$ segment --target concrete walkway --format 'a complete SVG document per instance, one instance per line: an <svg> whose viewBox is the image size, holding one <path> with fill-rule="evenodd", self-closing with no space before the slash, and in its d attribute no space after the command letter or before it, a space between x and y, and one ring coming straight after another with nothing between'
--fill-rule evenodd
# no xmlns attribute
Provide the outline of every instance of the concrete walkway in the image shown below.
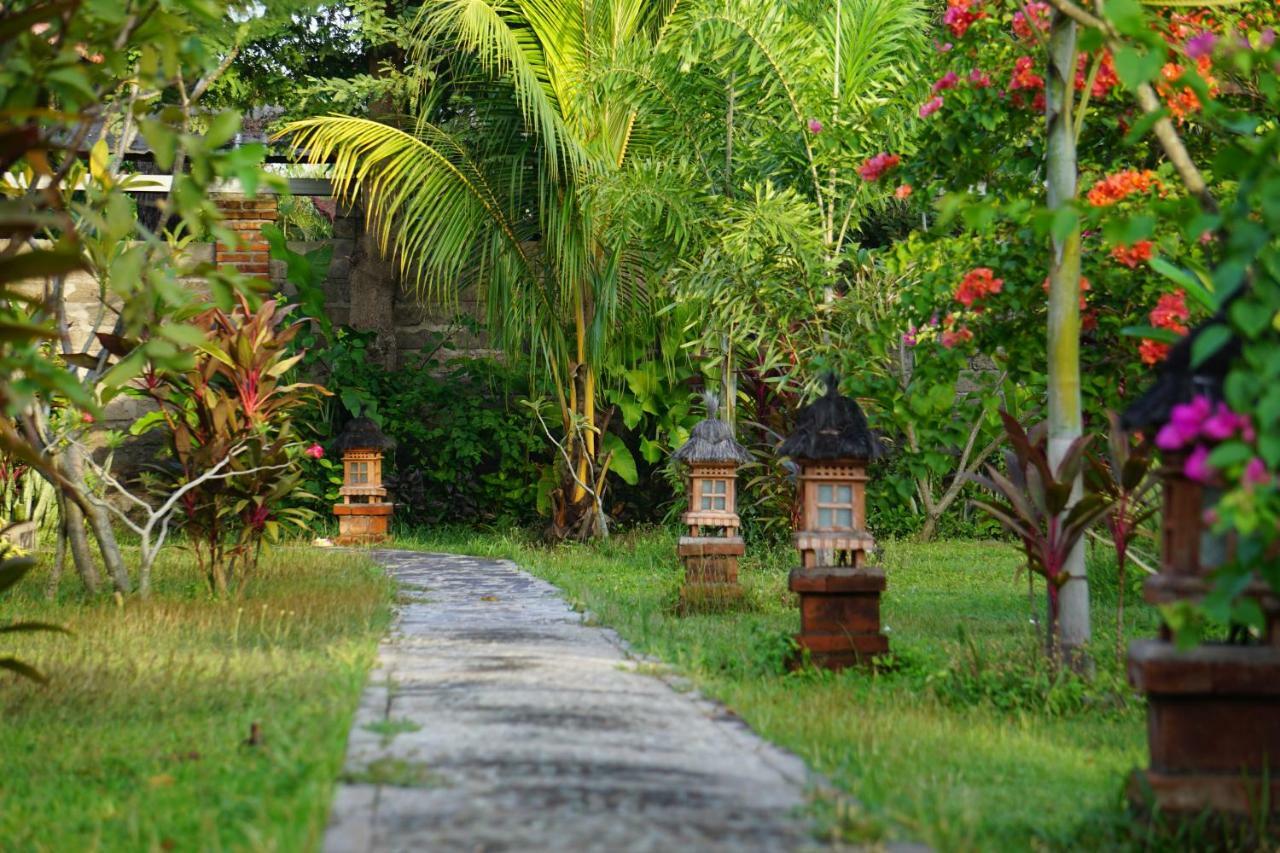
<svg viewBox="0 0 1280 853"><path fill-rule="evenodd" d="M721 707L640 672L611 631L586 626L554 587L503 561L382 550L375 555L401 583L405 598L357 712L325 842L326 851L468 851L774 851L803 849L811 845L803 812L808 775L802 762L761 740Z"/></svg>

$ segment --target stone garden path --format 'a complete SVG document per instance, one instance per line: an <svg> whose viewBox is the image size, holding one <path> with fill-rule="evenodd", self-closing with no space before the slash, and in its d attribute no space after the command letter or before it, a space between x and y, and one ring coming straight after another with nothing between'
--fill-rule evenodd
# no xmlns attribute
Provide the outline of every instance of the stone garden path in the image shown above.
<svg viewBox="0 0 1280 853"><path fill-rule="evenodd" d="M553 587L504 561L382 550L374 554L403 586L402 606L357 710L325 843L325 851L467 851L782 851L812 847L803 811L810 779L801 760L762 741L722 707L644 673L612 632L586 625Z"/></svg>

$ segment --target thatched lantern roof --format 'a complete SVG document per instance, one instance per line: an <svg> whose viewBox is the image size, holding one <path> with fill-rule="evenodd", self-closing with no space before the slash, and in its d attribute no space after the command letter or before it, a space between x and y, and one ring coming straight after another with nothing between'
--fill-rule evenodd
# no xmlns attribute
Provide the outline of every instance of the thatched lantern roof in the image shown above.
<svg viewBox="0 0 1280 853"><path fill-rule="evenodd" d="M349 422L343 432L334 442L332 450L337 453L341 453L353 450L377 450L386 451L395 447L395 441L384 434L372 420L366 417L359 417Z"/></svg>
<svg viewBox="0 0 1280 853"><path fill-rule="evenodd" d="M746 448L736 441L732 427L727 423L717 418L708 418L693 426L689 440L672 454L673 459L689 464L704 463L723 463L732 462L742 464L752 461L752 457Z"/></svg>
<svg viewBox="0 0 1280 853"><path fill-rule="evenodd" d="M1204 396L1215 402L1222 401L1224 383L1231 366L1241 353L1241 342L1234 334L1217 352L1202 364L1193 368L1191 356L1195 340L1210 326L1225 323L1225 317L1219 315L1195 328L1172 347L1165 360L1158 366L1156 381L1126 409L1122 417L1122 426L1126 429L1158 429L1168 422L1174 406L1187 403L1198 396Z"/></svg>
<svg viewBox="0 0 1280 853"><path fill-rule="evenodd" d="M869 428L865 415L853 399L840 395L838 376L829 373L824 379L828 389L823 396L799 412L796 429L779 447L779 454L801 460L873 459L881 454L881 445Z"/></svg>

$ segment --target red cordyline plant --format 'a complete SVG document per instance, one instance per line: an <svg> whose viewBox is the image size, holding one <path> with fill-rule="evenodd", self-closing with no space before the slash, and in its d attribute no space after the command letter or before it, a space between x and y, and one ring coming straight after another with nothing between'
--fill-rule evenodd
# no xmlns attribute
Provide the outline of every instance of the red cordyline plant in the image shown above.
<svg viewBox="0 0 1280 853"><path fill-rule="evenodd" d="M972 504L990 515L1021 540L1029 570L1045 579L1048 591L1048 627L1046 642L1049 653L1055 656L1058 648L1058 601L1060 589L1069 579L1064 569L1069 555L1091 526L1106 513L1110 502L1103 494L1089 492L1072 501L1073 487L1086 464L1090 436L1081 436L1070 444L1056 467L1050 464L1047 449L1047 425L1041 423L1028 432L1007 412L1001 409L1000 414L1011 449L1005 451L1005 474L992 465L987 466L987 476L969 475L969 479L1005 501L972 500Z"/></svg>
<svg viewBox="0 0 1280 853"><path fill-rule="evenodd" d="M262 541L276 539L283 525L303 529L315 513L284 504L296 494L302 474L296 462L304 451L292 432L292 413L326 391L317 385L289 381L288 375L302 357L291 345L302 324L288 322L290 307L269 299L254 309L242 295L231 312L212 307L193 318L191 324L206 331L206 339L197 350L192 368L185 371L146 371L142 393L158 404L160 418L169 429L172 453L180 468L179 481L190 483L205 472L222 465L229 475L206 483L182 496L182 505L194 550L214 592L224 594L245 579L255 564Z"/></svg>
<svg viewBox="0 0 1280 853"><path fill-rule="evenodd" d="M1113 411L1109 416L1109 429L1106 459L1093 457L1087 476L1090 491L1101 496L1108 504L1105 518L1116 552L1118 595L1116 621L1116 659L1122 659L1125 594L1127 585L1126 571L1130 545L1138 528L1155 513L1157 506L1151 494L1160 481L1151 472L1152 448L1149 442L1141 441L1135 444L1130 434L1121 427L1119 418Z"/></svg>

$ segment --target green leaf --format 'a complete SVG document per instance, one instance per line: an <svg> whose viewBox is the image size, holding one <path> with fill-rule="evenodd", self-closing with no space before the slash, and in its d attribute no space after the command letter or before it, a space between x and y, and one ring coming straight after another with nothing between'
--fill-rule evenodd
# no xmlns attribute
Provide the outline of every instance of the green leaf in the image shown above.
<svg viewBox="0 0 1280 853"><path fill-rule="evenodd" d="M1121 334L1132 337L1146 338L1165 343L1174 344L1181 340L1183 336L1172 330L1150 326L1128 326L1121 329Z"/></svg>
<svg viewBox="0 0 1280 853"><path fill-rule="evenodd" d="M241 125L241 118L238 112L231 109L214 115L210 120L204 137L204 141L210 149L218 148L231 141L239 130Z"/></svg>
<svg viewBox="0 0 1280 853"><path fill-rule="evenodd" d="M638 474L637 467L634 457L621 438L614 433L604 433L601 444L603 450L608 453L612 453L611 469L628 485L636 485L638 481Z"/></svg>
<svg viewBox="0 0 1280 853"><path fill-rule="evenodd" d="M1229 340L1231 336L1231 331L1225 324L1216 323L1203 329L1192 343L1191 363L1193 367L1198 367L1220 350Z"/></svg>
<svg viewBox="0 0 1280 853"><path fill-rule="evenodd" d="M1134 89L1154 79L1158 75L1163 64L1163 56L1155 52L1126 45L1115 52L1114 61L1117 74L1127 88Z"/></svg>

